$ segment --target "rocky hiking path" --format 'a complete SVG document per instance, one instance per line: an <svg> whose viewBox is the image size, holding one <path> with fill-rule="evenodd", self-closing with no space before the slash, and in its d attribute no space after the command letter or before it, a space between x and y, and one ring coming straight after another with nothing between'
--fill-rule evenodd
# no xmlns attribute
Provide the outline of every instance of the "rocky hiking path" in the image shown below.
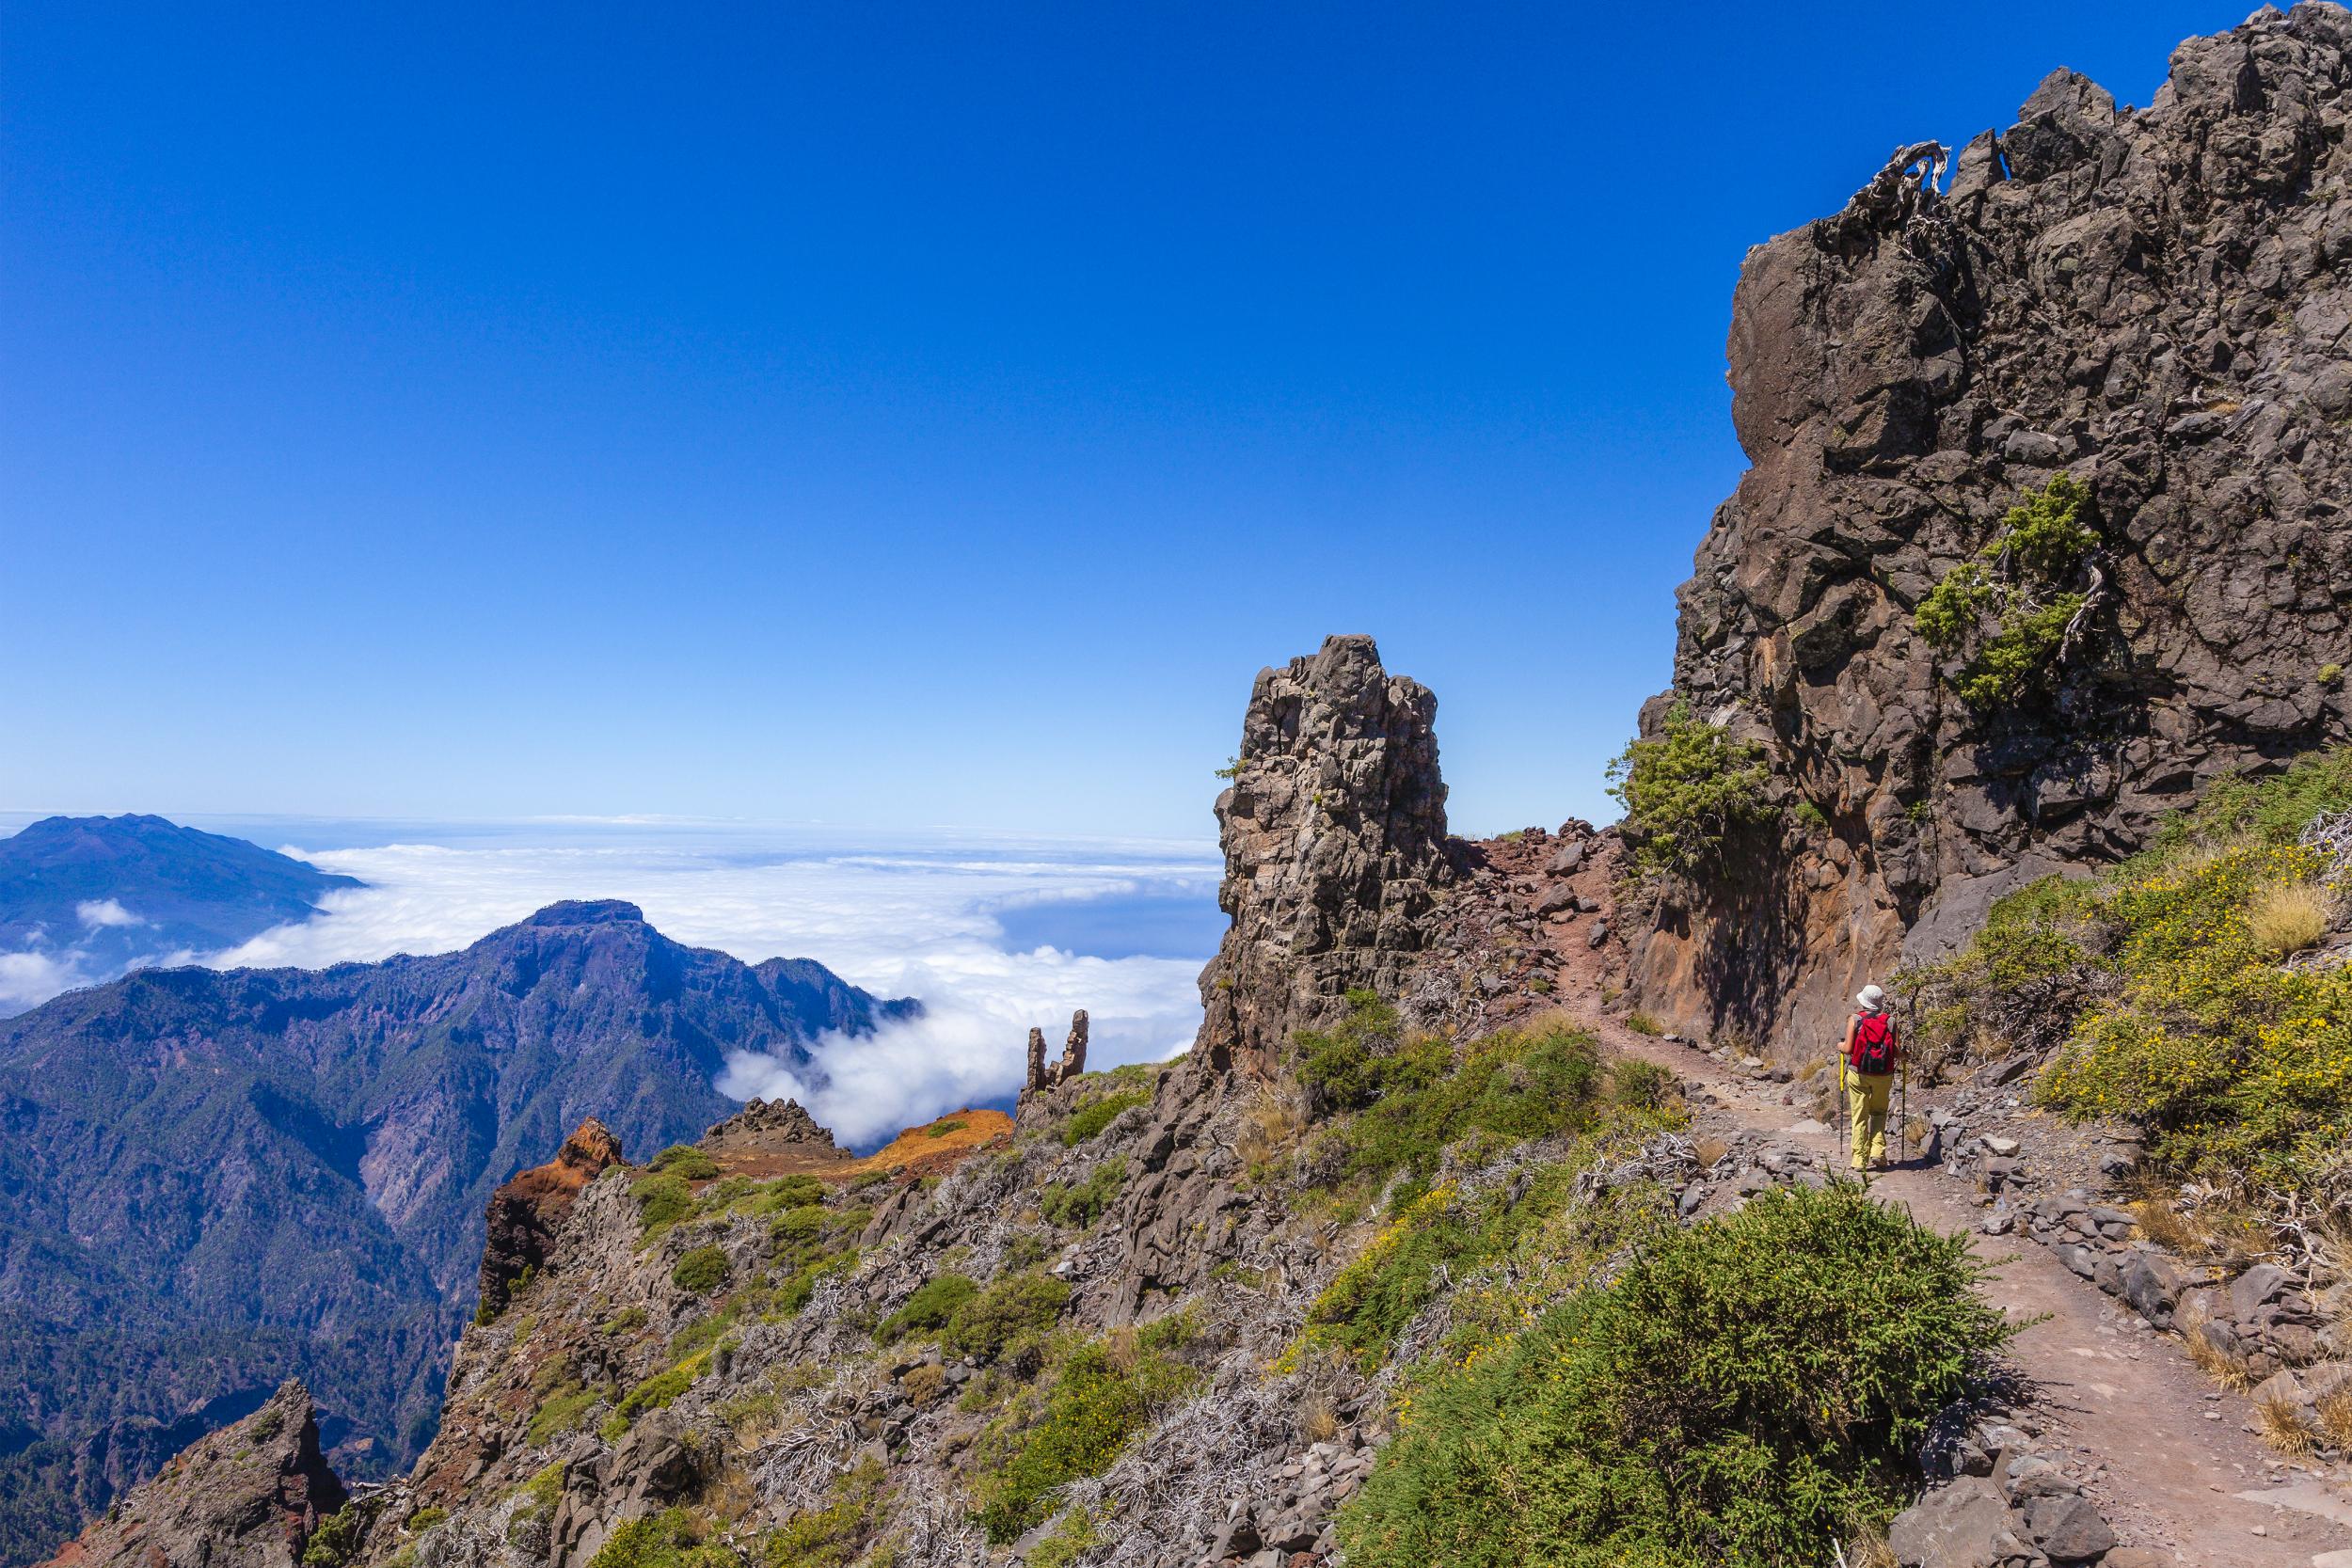
<svg viewBox="0 0 2352 1568"><path fill-rule="evenodd" d="M2284 1462L2251 1434L2249 1399L2221 1389L2190 1364L2181 1345L2067 1269L2050 1249L2022 1236L1994 1239L1980 1229L1985 1212L1973 1180L1939 1166L1915 1166L1877 1176L1872 1189L1942 1232L1969 1234L1979 1257L1998 1271L1987 1284L1988 1298L2026 1326L2012 1343L2009 1359L2037 1386L2043 1446L2065 1450L2089 1494L2126 1544L2156 1549L2152 1561L2217 1568L2352 1568L2352 1495L2340 1469ZM1837 1130L1809 1116L1809 1095L1787 1101L1788 1087L1686 1043L1634 1033L1609 1010L1625 977L1612 887L1622 870L1611 838L1572 822L1558 836L1538 831L1469 846L1470 876L1485 895L1463 901L1452 937L1465 971L1541 983L1477 983L1481 1025L1549 1010L1593 1030L1609 1052L1646 1059L1671 1070L1692 1089L1697 1134L1756 1134L1808 1156L1820 1169L1836 1168L1843 1157ZM1915 1089L1914 1117L1925 1117L1927 1098Z"/></svg>
<svg viewBox="0 0 2352 1568"><path fill-rule="evenodd" d="M1971 1234L1979 1256L1998 1271L1985 1287L1988 1298L2013 1320L2030 1323L2010 1344L2010 1360L2038 1386L2037 1408L2047 1419L2046 1443L2072 1451L2090 1495L2126 1544L2168 1549L2179 1562L2205 1568L2352 1568L2352 1492L2287 1471L2299 1485L2273 1484L2277 1457L2246 1431L2252 1410L2245 1397L2219 1389L2189 1362L2176 1339L2156 1333L2062 1266L2047 1249L2030 1242L1982 1237L1974 1189L1931 1168L1900 1168L1874 1177L1871 1190L1941 1232ZM1714 1097L1710 1109L1741 1126L1804 1148L1833 1166L1842 1154L1837 1133L1778 1101L1778 1084L1767 1095L1694 1046L1645 1037L1597 1014L1585 1018L1609 1049L1656 1062Z"/></svg>
<svg viewBox="0 0 2352 1568"><path fill-rule="evenodd" d="M2253 1413L2246 1397L2220 1389L2189 1362L2177 1339L2161 1334L2064 1267L2049 1249L2021 1237L1996 1239L1981 1233L1984 1212L1973 1183L1937 1167L1914 1165L1876 1176L1871 1189L1941 1232L1969 1234L1979 1257L1996 1271L1986 1286L1988 1299L2026 1326L2011 1343L2009 1360L2036 1386L2042 1448L2066 1453L2089 1495L2126 1545L2154 1549L2151 1561L2215 1568L2352 1568L2352 1492L2332 1478L2282 1462L2248 1431ZM1486 859L1513 892L1549 902L1516 927L1541 945L1551 990L1538 1004L1593 1030L1608 1052L1647 1059L1672 1071L1693 1091L1696 1132L1756 1132L1806 1152L1824 1168L1838 1168L1843 1153L1837 1131L1783 1101L1783 1084L1751 1077L1693 1045L1635 1033L1603 1006L1616 961L1614 943L1591 940L1597 916L1613 923L1610 855L1562 856L1548 879L1517 881L1554 850L1532 842L1523 847L1490 846ZM1581 908L1560 895L1564 887L1582 896Z"/></svg>

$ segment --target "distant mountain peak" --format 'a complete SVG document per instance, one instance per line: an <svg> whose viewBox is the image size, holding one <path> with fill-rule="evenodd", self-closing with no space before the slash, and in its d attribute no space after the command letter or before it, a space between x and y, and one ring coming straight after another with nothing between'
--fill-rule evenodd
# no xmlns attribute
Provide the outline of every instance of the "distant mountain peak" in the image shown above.
<svg viewBox="0 0 2352 1568"><path fill-rule="evenodd" d="M645 923L642 909L633 903L613 899L566 900L548 905L516 925L522 927L567 927Z"/></svg>
<svg viewBox="0 0 2352 1568"><path fill-rule="evenodd" d="M240 839L203 832L153 815L128 814L113 816L48 816L0 841L0 954L24 957L20 970L33 977L0 989L0 1016L65 990L111 979L126 971L232 948L274 927L308 920L329 893L360 889L365 883Z"/></svg>

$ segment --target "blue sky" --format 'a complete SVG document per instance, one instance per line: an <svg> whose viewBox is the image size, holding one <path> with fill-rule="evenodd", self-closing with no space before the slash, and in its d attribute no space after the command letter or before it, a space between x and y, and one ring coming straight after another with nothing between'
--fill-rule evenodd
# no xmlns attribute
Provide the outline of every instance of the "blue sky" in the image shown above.
<svg viewBox="0 0 2352 1568"><path fill-rule="evenodd" d="M2179 38L2230 25L2243 7L2167 4L1899 8L1483 6L166 7L20 2L0 41L0 809L468 817L645 814L1041 832L1200 835L1252 673L1339 629L1375 632L1391 665L1435 687L1457 830L1609 815L1599 771L1671 668L1673 590L1740 467L1722 372L1730 291L1746 246L1837 207L1899 142L2001 125L2047 70L2069 64L2144 104Z"/></svg>

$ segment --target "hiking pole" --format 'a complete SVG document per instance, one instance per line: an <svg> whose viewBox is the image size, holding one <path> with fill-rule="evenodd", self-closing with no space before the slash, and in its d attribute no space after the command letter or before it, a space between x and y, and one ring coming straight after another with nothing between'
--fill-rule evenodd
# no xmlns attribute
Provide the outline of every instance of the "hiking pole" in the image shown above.
<svg viewBox="0 0 2352 1568"><path fill-rule="evenodd" d="M1841 1060L1833 1063L1837 1087L1838 1123L1838 1140L1841 1164L1849 1163L1848 1142L1851 1120L1848 1111L1844 1064Z"/></svg>
<svg viewBox="0 0 2352 1568"><path fill-rule="evenodd" d="M1908 1162L1908 1116L1907 1111L1908 1058L1899 1061L1898 1118L1899 1165Z"/></svg>

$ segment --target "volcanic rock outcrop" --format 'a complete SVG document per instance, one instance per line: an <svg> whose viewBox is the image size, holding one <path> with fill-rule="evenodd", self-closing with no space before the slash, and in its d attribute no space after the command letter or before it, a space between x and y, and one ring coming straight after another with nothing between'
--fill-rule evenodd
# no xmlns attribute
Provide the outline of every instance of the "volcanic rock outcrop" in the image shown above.
<svg viewBox="0 0 2352 1568"><path fill-rule="evenodd" d="M289 1382L256 1413L199 1441L173 1460L158 1477L130 1492L109 1514L62 1549L44 1568L294 1568L319 1523L344 1504L346 1493L323 1458L310 1395L299 1382Z"/></svg>
<svg viewBox="0 0 2352 1568"><path fill-rule="evenodd" d="M1073 1081L1084 1073L1090 1028L1089 1015L1084 1008L1073 1012L1072 1026L1059 1060L1048 1066L1045 1038L1041 1028L1033 1027L1029 1030L1023 1098L1037 1094Z"/></svg>
<svg viewBox="0 0 2352 1568"><path fill-rule="evenodd" d="M496 1190L486 1209L486 1241L480 1275L480 1310L490 1317L505 1309L513 1285L546 1261L555 1230L581 1190L605 1169L624 1162L620 1143L603 1123L591 1117L567 1138L553 1162L519 1173Z"/></svg>
<svg viewBox="0 0 2352 1568"><path fill-rule="evenodd" d="M1232 925L1200 982L1206 1013L1194 1055L1206 1071L1235 1067L1263 1077L1292 1030L1329 1020L1354 986L1397 993L1403 970L1422 945L1425 916L1453 874L1446 851L1445 797L1434 732L1435 696L1418 682L1385 673L1371 637L1330 636L1316 655L1259 673L1248 703L1234 780L1215 804L1227 867L1218 897Z"/></svg>
<svg viewBox="0 0 2352 1568"><path fill-rule="evenodd" d="M1933 144L1906 150L1841 213L1752 250L1737 291L1728 353L1738 435L1753 465L1715 517L1682 591L1674 689L1645 709L1644 733L1659 735L1674 705L1762 745L1783 807L1786 833L1754 832L1668 895L1633 952L1644 1004L1687 1026L1810 1039L1835 1031L1847 992L1966 933L1996 895L2053 867L2126 855L2203 781L2346 736L2352 534L2342 511L2352 479L2352 15L2335 5L2306 4L2181 46L2151 107L2134 111L2075 73L2057 71L2026 102L2016 125L1969 141L1939 192ZM1996 540L2006 510L2062 473L2085 483L2094 544L2067 584L2083 610L2000 702L1969 702L1959 693L1967 653L1931 647L1914 618L1933 587Z"/></svg>

